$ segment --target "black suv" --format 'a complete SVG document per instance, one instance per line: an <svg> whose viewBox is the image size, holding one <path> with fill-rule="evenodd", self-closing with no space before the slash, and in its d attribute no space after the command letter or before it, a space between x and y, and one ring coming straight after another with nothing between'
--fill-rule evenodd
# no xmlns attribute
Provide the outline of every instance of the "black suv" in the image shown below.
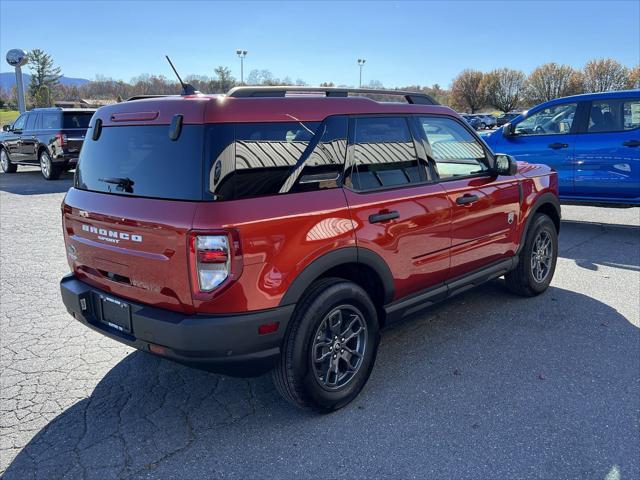
<svg viewBox="0 0 640 480"><path fill-rule="evenodd" d="M83 141L91 118L96 110L87 109L40 108L22 114L10 125L4 125L0 136L0 166L5 173L15 173L18 165L39 165L46 180L56 180L63 171L75 168Z"/></svg>

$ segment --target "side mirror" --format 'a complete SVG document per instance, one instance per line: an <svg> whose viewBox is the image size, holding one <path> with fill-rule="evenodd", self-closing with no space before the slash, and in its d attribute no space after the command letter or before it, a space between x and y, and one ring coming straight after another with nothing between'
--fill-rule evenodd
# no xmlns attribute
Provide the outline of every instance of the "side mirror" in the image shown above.
<svg viewBox="0 0 640 480"><path fill-rule="evenodd" d="M511 156L506 154L497 154L495 157L495 170L498 175L509 176L514 176L517 172L517 163L515 159Z"/></svg>
<svg viewBox="0 0 640 480"><path fill-rule="evenodd" d="M11 131L11 125L7 124L6 124L2 126L2 131L7 132Z"/></svg>
<svg viewBox="0 0 640 480"><path fill-rule="evenodd" d="M513 136L515 133L515 124L514 126L511 122L504 124L503 129L503 136L508 137Z"/></svg>

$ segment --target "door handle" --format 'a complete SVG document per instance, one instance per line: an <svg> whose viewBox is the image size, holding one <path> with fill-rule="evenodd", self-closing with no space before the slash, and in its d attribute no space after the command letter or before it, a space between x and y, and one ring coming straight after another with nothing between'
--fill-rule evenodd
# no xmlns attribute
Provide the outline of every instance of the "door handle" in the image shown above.
<svg viewBox="0 0 640 480"><path fill-rule="evenodd" d="M623 145L629 147L636 147L640 146L640 140L631 140L623 142Z"/></svg>
<svg viewBox="0 0 640 480"><path fill-rule="evenodd" d="M399 211L390 211L388 212L381 212L377 214L373 214L369 216L369 223L378 223L394 219L399 218Z"/></svg>
<svg viewBox="0 0 640 480"><path fill-rule="evenodd" d="M479 196L470 194L466 194L456 199L456 203L459 205L464 205L472 203L477 201Z"/></svg>
<svg viewBox="0 0 640 480"><path fill-rule="evenodd" d="M558 149L567 148L569 144L557 142L556 143L552 143L548 145L549 148L554 149Z"/></svg>

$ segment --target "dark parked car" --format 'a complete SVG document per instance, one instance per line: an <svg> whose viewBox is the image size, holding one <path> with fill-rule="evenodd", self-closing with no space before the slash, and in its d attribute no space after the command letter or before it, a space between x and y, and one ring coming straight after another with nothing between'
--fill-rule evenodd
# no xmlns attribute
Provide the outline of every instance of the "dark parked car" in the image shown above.
<svg viewBox="0 0 640 480"><path fill-rule="evenodd" d="M462 118L473 128L476 130L478 130L482 128L480 119L475 116L466 114L461 114Z"/></svg>
<svg viewBox="0 0 640 480"><path fill-rule="evenodd" d="M474 116L480 120L480 128L483 129L491 129L495 127L496 127L497 122L496 117L490 114L477 114Z"/></svg>
<svg viewBox="0 0 640 480"><path fill-rule="evenodd" d="M47 180L57 179L63 171L75 168L88 126L95 110L89 109L42 108L23 113L10 125L5 125L0 135L0 166L5 173L15 173L18 165L39 165L43 175Z"/></svg>
<svg viewBox="0 0 640 480"><path fill-rule="evenodd" d="M405 96L406 103L378 102L349 94L373 91L302 87L236 87L226 97L199 95L138 99L100 108L93 117L72 187L67 193L62 206L63 235L71 274L61 280L62 299L68 311L82 324L129 346L182 363L233 375L254 375L272 369L277 390L291 403L329 412L348 404L364 386L374 365L381 328L428 306L490 279L505 275L507 288L527 297L545 292L555 272L560 220L556 173L546 165L517 164L508 156L494 154L456 113L420 93L378 91L378 95ZM310 91L320 96L287 95Z"/></svg>
<svg viewBox="0 0 640 480"><path fill-rule="evenodd" d="M511 112L507 113L504 113L497 117L496 122L496 127L500 127L514 119L521 114L519 113L521 112Z"/></svg>

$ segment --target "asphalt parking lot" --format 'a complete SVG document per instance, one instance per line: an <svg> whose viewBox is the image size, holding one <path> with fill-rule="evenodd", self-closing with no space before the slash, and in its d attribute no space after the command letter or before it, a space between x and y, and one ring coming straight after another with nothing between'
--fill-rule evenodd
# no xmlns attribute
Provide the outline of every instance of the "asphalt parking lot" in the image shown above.
<svg viewBox="0 0 640 480"><path fill-rule="evenodd" d="M632 479L640 476L640 210L564 206L558 266L551 288L542 296L527 300L508 294L501 279L453 299L385 332L371 381L352 405L332 415L319 416L290 407L277 395L268 376L249 380L228 378L190 369L123 346L81 326L66 313L59 298L58 281L67 270L60 225L60 203L72 177L46 183L37 171L23 169L16 175L0 175L0 323L0 473L5 479L108 478L405 478L487 479L550 478Z"/></svg>

